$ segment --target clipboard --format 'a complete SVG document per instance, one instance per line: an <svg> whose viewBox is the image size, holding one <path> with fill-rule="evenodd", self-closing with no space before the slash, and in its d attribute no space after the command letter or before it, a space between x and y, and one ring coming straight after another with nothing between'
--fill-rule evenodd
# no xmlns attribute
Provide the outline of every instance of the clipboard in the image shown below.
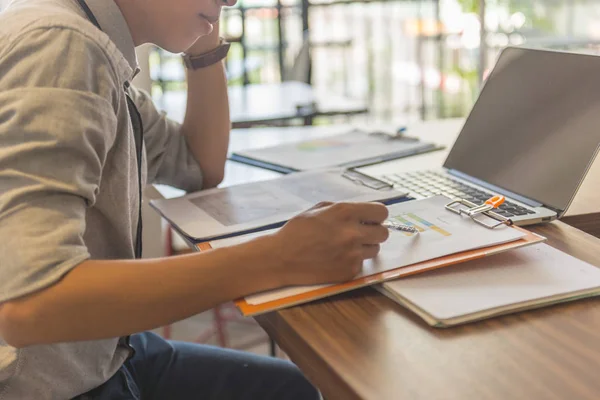
<svg viewBox="0 0 600 400"><path fill-rule="evenodd" d="M360 288L428 271L453 265L477 259L546 241L544 237L515 226L508 221L503 220L501 225L505 225L507 229L514 229L522 235L519 239L497 244L454 253L436 257L412 264L393 268L380 272L360 277L344 283L329 285L318 285L288 296L258 303L248 301L248 297L234 300L234 302L244 316L253 316L321 299ZM209 242L204 242L196 246L201 252L213 248ZM461 221L468 221L478 226L482 224L475 223L472 217L465 214L459 214ZM453 200L446 199L443 204L449 205L461 199ZM499 225L493 227L483 225L487 231L498 229ZM446 212L456 214L456 212L446 209ZM295 288L285 289L293 292Z"/></svg>
<svg viewBox="0 0 600 400"><path fill-rule="evenodd" d="M401 128L394 134L377 131L371 132L355 129L338 134L262 148L234 152L229 156L229 160L266 169L285 174L323 168L356 168L443 149L445 147L429 142L424 142L414 137L405 136L405 128Z"/></svg>
<svg viewBox="0 0 600 400"><path fill-rule="evenodd" d="M194 243L244 235L280 227L291 218L321 201L379 202L387 205L408 200L407 193L395 190L391 184L355 171L336 168L325 170L300 172L273 179L199 191L175 198L150 200L150 205L181 235L187 240Z"/></svg>

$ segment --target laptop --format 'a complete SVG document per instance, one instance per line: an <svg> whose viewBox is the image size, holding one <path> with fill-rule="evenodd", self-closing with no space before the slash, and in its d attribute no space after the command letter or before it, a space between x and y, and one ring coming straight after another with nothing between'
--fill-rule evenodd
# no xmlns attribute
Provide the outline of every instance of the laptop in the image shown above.
<svg viewBox="0 0 600 400"><path fill-rule="evenodd" d="M502 51L442 168L435 170L400 173L391 169L375 177L410 193L411 197L420 198L441 194L456 198L463 198L479 205L498 193L506 197L506 202L498 208L498 213L510 218L517 226L551 221L564 215L597 155L600 143L600 57L558 51L509 47Z"/></svg>

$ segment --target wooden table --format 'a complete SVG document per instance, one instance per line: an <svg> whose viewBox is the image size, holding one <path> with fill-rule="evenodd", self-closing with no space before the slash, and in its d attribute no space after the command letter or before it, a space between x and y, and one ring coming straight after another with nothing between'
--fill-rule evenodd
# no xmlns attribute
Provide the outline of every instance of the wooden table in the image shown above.
<svg viewBox="0 0 600 400"><path fill-rule="evenodd" d="M431 328L410 312L371 289L367 288L325 300L257 317L258 322L322 392L327 399L375 399L379 400L424 399L464 400L504 399L542 400L562 399L600 399L600 299L591 299L497 318L448 329ZM590 263L600 266L600 240L560 222L555 222L533 229L548 238L549 244Z"/></svg>
<svg viewBox="0 0 600 400"><path fill-rule="evenodd" d="M366 113L368 109L367 105L362 101L355 100L344 96L316 92L311 85L301 82L291 82L271 84L253 84L245 86L229 87L229 100L231 112L231 118L234 128L286 121L301 118L305 119L307 125L311 124L311 119L318 116L327 116L342 115L347 116Z"/></svg>
<svg viewBox="0 0 600 400"><path fill-rule="evenodd" d="M395 399L458 399L462 400L481 399L600 399L600 299L591 299L497 318L448 329L433 329L414 315L371 289L367 288L324 300L256 317L261 325L313 382L320 388L327 399ZM549 238L549 244L600 267L600 240L561 222L555 222L531 229ZM274 128L232 131L232 150L270 145L345 131L346 126L288 128L283 132ZM572 224L600 231L600 210L599 203L600 163L596 162L582 186L569 212ZM451 146L464 120L445 120L410 126L409 134ZM225 185L276 177L276 173L228 161ZM447 152L440 151L390 162L403 170L438 167L443 163ZM371 166L362 171L376 173L379 166Z"/></svg>
<svg viewBox="0 0 600 400"><path fill-rule="evenodd" d="M600 299L591 299L498 318L449 329L432 329L416 316L373 290L368 288L332 298L257 317L258 322L329 399L528 399L600 399ZM448 146L445 150L390 162L400 170L431 168L441 166L463 123L461 119L437 121L411 126L408 134ZM600 235L600 162L596 161L588 174L565 218L570 224ZM561 222L531 228L549 239L548 243L581 259L600 266L600 240ZM286 131L285 140L274 128L233 132L232 149L258 147L343 131L348 127L297 128ZM364 172L377 174L377 169L388 166L377 165L360 169ZM234 167L249 171L253 168L239 164Z"/></svg>
<svg viewBox="0 0 600 400"><path fill-rule="evenodd" d="M313 117L342 115L347 116L366 113L368 108L365 102L329 93L325 94L316 92L312 86L302 82L285 82L272 84L252 84L245 86L229 86L228 91L231 123L234 128L239 128L278 123L300 119L305 119L305 124L309 125ZM183 91L171 91L155 99L157 105L168 112L170 117L178 121L183 121L187 94Z"/></svg>

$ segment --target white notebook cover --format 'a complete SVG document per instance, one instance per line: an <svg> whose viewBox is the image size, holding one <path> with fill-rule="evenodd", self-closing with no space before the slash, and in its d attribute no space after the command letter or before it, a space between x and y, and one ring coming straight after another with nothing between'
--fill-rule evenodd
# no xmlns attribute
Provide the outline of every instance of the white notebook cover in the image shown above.
<svg viewBox="0 0 600 400"><path fill-rule="evenodd" d="M538 244L458 265L381 284L378 289L384 294L415 312L433 326L449 326L511 312L600 294L600 269L545 244Z"/></svg>

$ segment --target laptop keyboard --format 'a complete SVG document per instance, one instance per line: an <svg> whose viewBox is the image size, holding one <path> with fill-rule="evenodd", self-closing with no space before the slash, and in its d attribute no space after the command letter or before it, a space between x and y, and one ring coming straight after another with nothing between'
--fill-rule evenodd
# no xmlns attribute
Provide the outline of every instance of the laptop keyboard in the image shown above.
<svg viewBox="0 0 600 400"><path fill-rule="evenodd" d="M378 178L386 182L409 190L411 192L426 197L442 194L452 198L461 198L478 205L482 204L493 195L467 185L457 180L451 178L441 173L433 171L416 171L414 172L399 174L388 174ZM535 212L511 202L505 201L495 212L506 217L520 216L530 214L535 214Z"/></svg>

